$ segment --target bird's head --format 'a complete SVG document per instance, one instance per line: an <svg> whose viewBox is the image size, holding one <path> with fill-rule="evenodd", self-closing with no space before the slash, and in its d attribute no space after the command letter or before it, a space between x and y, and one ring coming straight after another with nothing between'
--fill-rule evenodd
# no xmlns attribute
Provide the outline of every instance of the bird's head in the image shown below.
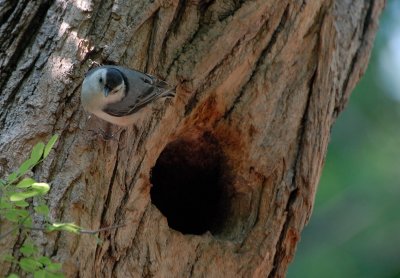
<svg viewBox="0 0 400 278"><path fill-rule="evenodd" d="M125 86L124 80L122 75L120 71L116 69L112 68L99 67L91 70L87 73L82 85L82 94L88 94L95 95L99 97L112 98L112 96L119 96L124 94Z"/></svg>

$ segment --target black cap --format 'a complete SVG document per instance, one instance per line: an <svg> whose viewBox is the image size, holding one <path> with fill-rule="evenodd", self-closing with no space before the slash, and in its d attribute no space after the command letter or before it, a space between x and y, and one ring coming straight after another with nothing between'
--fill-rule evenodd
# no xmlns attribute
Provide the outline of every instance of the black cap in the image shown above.
<svg viewBox="0 0 400 278"><path fill-rule="evenodd" d="M120 71L116 69L112 68L107 68L106 77L106 83L105 85L111 90L112 90L123 83L123 77Z"/></svg>

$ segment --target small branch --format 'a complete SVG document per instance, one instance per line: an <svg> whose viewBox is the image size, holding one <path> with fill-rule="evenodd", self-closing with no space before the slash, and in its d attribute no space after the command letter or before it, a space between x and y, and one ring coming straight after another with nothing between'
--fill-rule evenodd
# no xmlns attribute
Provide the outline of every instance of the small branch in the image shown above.
<svg viewBox="0 0 400 278"><path fill-rule="evenodd" d="M120 227L125 226L125 224L118 224L120 225L116 225L102 228L95 230L80 229L77 231L81 234L96 234L96 233L108 230L116 229ZM44 227L26 227L24 226L23 228L30 230L45 231L49 231ZM60 229L55 231L64 231Z"/></svg>
<svg viewBox="0 0 400 278"><path fill-rule="evenodd" d="M118 224L120 225L116 225L102 228L95 230L85 230L83 229L79 231L80 233L85 234L95 234L99 232L115 229L125 226L125 224Z"/></svg>
<svg viewBox="0 0 400 278"><path fill-rule="evenodd" d="M23 223L32 215L27 215L24 219L23 217L21 224L18 225L8 231L3 234L0 235L0 240L4 239L6 237L11 234L15 231L19 229L20 229L24 228Z"/></svg>
<svg viewBox="0 0 400 278"><path fill-rule="evenodd" d="M19 229L20 226L18 226L14 227L13 229L11 229L5 233L0 235L0 240L4 239L6 237L15 231Z"/></svg>
<svg viewBox="0 0 400 278"><path fill-rule="evenodd" d="M23 222L30 216L28 215L22 222L21 224L11 229L5 233L1 235L0 236L0 240L4 239L6 237L15 231L19 229L33 230L38 231L46 231L48 230L44 227L27 227L23 225ZM95 230L80 229L78 232L81 234L95 234L99 232L115 229L125 226L125 224L118 224L120 225L116 225L102 228ZM57 231L61 231L63 230L59 230Z"/></svg>

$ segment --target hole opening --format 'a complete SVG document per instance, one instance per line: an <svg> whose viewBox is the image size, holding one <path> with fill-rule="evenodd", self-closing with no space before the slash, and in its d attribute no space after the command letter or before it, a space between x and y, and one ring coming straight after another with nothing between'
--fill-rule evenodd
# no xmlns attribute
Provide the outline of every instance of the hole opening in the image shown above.
<svg viewBox="0 0 400 278"><path fill-rule="evenodd" d="M209 231L215 236L222 230L228 210L228 190L226 174L227 173L225 159L222 151L216 139L211 134L206 133L198 137L179 139L168 144L159 156L155 165L152 169L151 178L152 187L150 193L152 202L163 214L167 218L169 227L185 234L191 234L200 235Z"/></svg>

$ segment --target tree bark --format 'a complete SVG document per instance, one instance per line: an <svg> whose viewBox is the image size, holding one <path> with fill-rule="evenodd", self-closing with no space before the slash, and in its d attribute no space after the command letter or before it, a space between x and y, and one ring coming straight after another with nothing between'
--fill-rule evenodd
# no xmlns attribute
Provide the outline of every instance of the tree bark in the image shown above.
<svg viewBox="0 0 400 278"><path fill-rule="evenodd" d="M63 263L63 271L70 277L284 277L302 230L310 217L333 122L344 107L354 86L366 68L383 0L325 1L220 0L165 1L142 0L98 1L0 0L0 172L2 176L18 167L36 142L48 140L53 133L61 134L60 141L48 159L32 172L37 179L50 182L52 187L48 200L53 218L91 229L123 224L120 228L101 232L99 246L93 236L56 233L45 235L39 231L34 234L44 253ZM173 100L160 101L138 113L137 125L120 130L95 118L88 119L80 104L80 86L92 60L104 64L117 64L155 74L176 87L177 95ZM116 135L114 139L105 142L89 130L100 127ZM23 239L16 237L0 243L2 250L13 250ZM0 263L1 275L10 272L10 264Z"/></svg>

